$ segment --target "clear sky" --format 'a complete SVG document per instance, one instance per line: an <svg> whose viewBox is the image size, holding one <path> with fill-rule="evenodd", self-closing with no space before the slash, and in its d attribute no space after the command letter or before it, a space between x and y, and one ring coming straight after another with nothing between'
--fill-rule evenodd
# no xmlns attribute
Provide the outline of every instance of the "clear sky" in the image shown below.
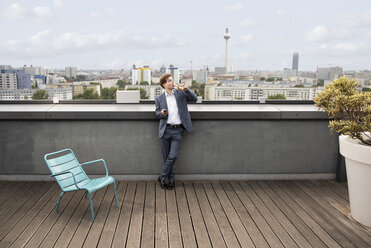
<svg viewBox="0 0 371 248"><path fill-rule="evenodd" d="M102 0L1 0L0 21L0 64L16 66L31 65L49 68L63 68L68 65L84 69L129 69L131 65L149 65L157 69L163 64L167 66L171 63L183 69L190 69L191 60L195 70L207 64L212 71L215 66L224 66L225 41L223 37L226 23L228 24L231 37L229 41L229 64L236 70L281 70L286 67L291 67L293 52L299 52L299 70L315 71L316 67L343 66L344 70L363 69L371 70L371 0L313 0L309 1L287 0L232 1L222 0L192 0L178 1L160 0L124 1Z"/></svg>

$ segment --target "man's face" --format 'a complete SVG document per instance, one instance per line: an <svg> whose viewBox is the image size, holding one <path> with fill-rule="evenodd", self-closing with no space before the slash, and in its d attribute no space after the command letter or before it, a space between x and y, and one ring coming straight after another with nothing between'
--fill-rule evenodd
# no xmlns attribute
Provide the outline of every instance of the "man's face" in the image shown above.
<svg viewBox="0 0 371 248"><path fill-rule="evenodd" d="M164 88L169 90L173 90L175 86L174 82L172 77L170 77L166 80L168 81L164 84Z"/></svg>

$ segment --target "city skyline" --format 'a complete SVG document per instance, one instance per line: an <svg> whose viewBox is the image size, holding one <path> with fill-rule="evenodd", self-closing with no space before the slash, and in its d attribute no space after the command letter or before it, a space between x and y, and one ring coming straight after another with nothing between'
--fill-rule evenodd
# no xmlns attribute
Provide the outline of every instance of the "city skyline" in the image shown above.
<svg viewBox="0 0 371 248"><path fill-rule="evenodd" d="M74 66L80 69L128 69L134 64L141 66L148 65L157 69L163 64L167 66L173 64L185 70L190 70L190 60L194 69L198 69L206 65L211 69L224 65L225 41L223 37L226 24L232 37L228 42L228 65L233 66L235 71L242 70L280 70L291 67L293 53L298 51L300 58L299 71L315 71L317 67L343 66L344 70L371 69L371 48L369 44L371 40L371 11L365 11L371 8L370 2L356 0L350 5L345 1L317 1L299 3L287 0L278 2L264 1L252 4L245 1L195 1L179 2L175 7L172 1L151 2L147 1L122 3L118 1L72 1L68 0L42 1L15 1L5 0L0 15L2 30L0 54L0 63L15 66L31 65L59 69L69 66Z"/></svg>

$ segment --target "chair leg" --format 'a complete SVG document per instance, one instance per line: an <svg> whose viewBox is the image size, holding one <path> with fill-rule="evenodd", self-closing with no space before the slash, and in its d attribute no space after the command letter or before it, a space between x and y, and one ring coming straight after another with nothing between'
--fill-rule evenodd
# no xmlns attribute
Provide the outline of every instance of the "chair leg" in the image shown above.
<svg viewBox="0 0 371 248"><path fill-rule="evenodd" d="M114 186L114 191L115 197L116 207L118 207L117 193L116 190L116 185L115 181L113 182Z"/></svg>
<svg viewBox="0 0 371 248"><path fill-rule="evenodd" d="M59 197L56 208L56 212L58 212L59 207L60 203L60 201L63 195L64 195L64 191L63 190Z"/></svg>
<svg viewBox="0 0 371 248"><path fill-rule="evenodd" d="M89 193L89 197L90 205L92 220L94 221L94 214L92 201L92 197L90 191Z"/></svg>

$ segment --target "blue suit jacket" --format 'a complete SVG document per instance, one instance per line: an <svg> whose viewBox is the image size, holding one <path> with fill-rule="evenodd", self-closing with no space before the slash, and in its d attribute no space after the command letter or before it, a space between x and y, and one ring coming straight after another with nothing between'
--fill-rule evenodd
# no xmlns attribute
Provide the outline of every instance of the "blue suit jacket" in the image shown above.
<svg viewBox="0 0 371 248"><path fill-rule="evenodd" d="M186 130L190 132L193 130L192 124L187 105L187 102L197 102L197 96L192 90L188 89L186 91L174 89L174 94L177 104L180 118L183 125ZM168 109L165 92L155 98L156 110L156 116L160 119L159 128L159 137L161 138L164 134L166 127L168 115L163 116L160 111L163 109Z"/></svg>

